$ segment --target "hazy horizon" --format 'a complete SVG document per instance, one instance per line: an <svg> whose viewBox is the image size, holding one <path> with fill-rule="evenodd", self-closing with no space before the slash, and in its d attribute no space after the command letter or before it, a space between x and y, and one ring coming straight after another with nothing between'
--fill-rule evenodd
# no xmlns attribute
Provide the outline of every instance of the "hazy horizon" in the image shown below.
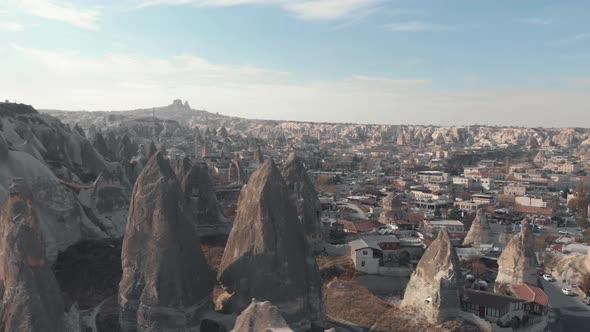
<svg viewBox="0 0 590 332"><path fill-rule="evenodd" d="M7 0L0 7L1 64L0 99L16 100L41 109L78 110L126 110L166 105L179 96L188 100L193 108L242 118L312 122L437 125L490 125L536 127L590 127L589 107L590 103L590 30L587 14L590 4L580 0L555 3L547 0L476 2L465 0L440 1L338 0L129 0L116 1Z"/></svg>

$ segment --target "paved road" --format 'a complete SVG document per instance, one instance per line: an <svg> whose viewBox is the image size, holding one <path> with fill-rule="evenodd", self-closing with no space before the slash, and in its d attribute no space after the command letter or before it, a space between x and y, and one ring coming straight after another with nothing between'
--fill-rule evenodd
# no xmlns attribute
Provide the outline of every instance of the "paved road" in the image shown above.
<svg viewBox="0 0 590 332"><path fill-rule="evenodd" d="M566 296L561 292L562 284L559 282L547 282L542 279L542 283L545 292L549 298L549 302L555 313L555 316L559 318L557 322L549 325L549 331L554 332L565 332L590 331L590 306L585 305L581 300L579 296Z"/></svg>

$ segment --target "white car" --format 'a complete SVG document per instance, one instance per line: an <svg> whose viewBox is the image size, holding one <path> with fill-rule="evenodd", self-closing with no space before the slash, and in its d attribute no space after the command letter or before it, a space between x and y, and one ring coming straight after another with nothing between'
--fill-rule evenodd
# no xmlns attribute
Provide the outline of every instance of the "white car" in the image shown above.
<svg viewBox="0 0 590 332"><path fill-rule="evenodd" d="M554 281L554 278L549 274L544 274L543 277L544 280L550 282Z"/></svg>
<svg viewBox="0 0 590 332"><path fill-rule="evenodd" d="M570 288L562 288L562 292L566 295L569 296L573 296L575 294L573 290Z"/></svg>

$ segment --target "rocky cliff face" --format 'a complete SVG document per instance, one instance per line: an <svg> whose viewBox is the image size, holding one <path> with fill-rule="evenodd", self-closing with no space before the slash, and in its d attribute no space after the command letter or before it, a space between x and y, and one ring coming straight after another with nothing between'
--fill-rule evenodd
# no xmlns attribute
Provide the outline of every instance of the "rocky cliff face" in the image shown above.
<svg viewBox="0 0 590 332"><path fill-rule="evenodd" d="M224 287L230 292L237 312L241 311L253 298L272 302L277 307L292 329L298 331L306 331L311 325L324 326L324 310L322 290L322 282L317 265L305 238L304 230L298 219L296 208L291 199L291 195L285 182L273 161L269 159L251 177L247 185L243 188L239 199L236 219L228 240L219 269L218 278Z"/></svg>
<svg viewBox="0 0 590 332"><path fill-rule="evenodd" d="M199 325L202 314L211 307L212 290L214 279L200 247L198 238L188 214L188 208L178 181L168 161L158 152L150 159L135 184L129 210L129 217L121 254L123 273L119 286L120 323L123 329L130 331L186 331Z"/></svg>
<svg viewBox="0 0 590 332"><path fill-rule="evenodd" d="M511 284L526 283L536 285L537 280L536 271L537 261L534 249L533 235L529 227L529 223L526 220L522 222L522 227L521 231L518 235L513 237L504 249L498 260L499 269L496 281L496 290L504 284L513 285Z"/></svg>
<svg viewBox="0 0 590 332"><path fill-rule="evenodd" d="M402 303L402 307L412 308L425 317L431 324L437 324L457 318L460 311L460 298L463 291L463 278L460 269L460 262L446 230L441 230L436 239L428 248L422 257L407 286Z"/></svg>
<svg viewBox="0 0 590 332"><path fill-rule="evenodd" d="M286 161L281 171L283 177L292 194L292 198L297 208L299 219L303 226L306 235L313 244L321 239L322 230L321 219L321 208L317 192L300 158L293 152Z"/></svg>
<svg viewBox="0 0 590 332"><path fill-rule="evenodd" d="M499 236L498 241L501 245L506 246L510 241L514 235L513 233L512 226L513 225L505 225L501 232Z"/></svg>
<svg viewBox="0 0 590 332"><path fill-rule="evenodd" d="M60 332L64 330L64 305L58 285L56 281L45 253L45 245L41 228L33 204L33 194L22 179L10 185L0 216L0 331L21 331L30 332L37 331Z"/></svg>
<svg viewBox="0 0 590 332"><path fill-rule="evenodd" d="M93 181L103 172L114 172L121 167L118 163L107 162L94 148L90 142L76 130L72 130L57 119L45 114L41 114L28 105L4 103L0 103L0 203L5 199L8 186L12 178L24 178L30 188L33 188L34 208L39 220L45 241L48 259L53 263L58 252L81 240L122 236L126 220L111 220L96 218L86 213L93 208L81 204L76 192L85 185L78 185ZM128 182L126 174L121 174L119 181Z"/></svg>
<svg viewBox="0 0 590 332"><path fill-rule="evenodd" d="M180 176L184 174L181 183L181 187L184 194L192 215L192 219L200 235L203 236L228 235L231 229L231 222L225 217L216 197L215 190L208 169L207 164L203 162L197 162L192 166L188 157L183 160L182 165L176 173Z"/></svg>
<svg viewBox="0 0 590 332"><path fill-rule="evenodd" d="M263 302L253 300L251 304L238 316L237 320L232 332L256 332L273 330L271 331L279 330L285 332L292 331L281 314L278 308L267 301Z"/></svg>
<svg viewBox="0 0 590 332"><path fill-rule="evenodd" d="M473 221L469 231L466 236L463 243L466 245L475 243L480 244L486 244L490 243L490 224L487 218L483 209L478 209L476 215L475 219Z"/></svg>

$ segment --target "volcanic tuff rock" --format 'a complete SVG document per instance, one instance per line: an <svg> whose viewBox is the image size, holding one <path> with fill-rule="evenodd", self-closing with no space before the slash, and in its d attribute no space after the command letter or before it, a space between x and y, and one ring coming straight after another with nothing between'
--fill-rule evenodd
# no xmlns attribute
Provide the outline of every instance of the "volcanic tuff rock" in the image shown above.
<svg viewBox="0 0 590 332"><path fill-rule="evenodd" d="M437 324L454 319L460 314L460 299L463 292L463 279L460 267L460 261L445 228L439 232L435 241L428 247L417 266L406 288L402 304L405 307L412 307L424 316L431 324Z"/></svg>
<svg viewBox="0 0 590 332"><path fill-rule="evenodd" d="M240 194L235 222L229 237L219 269L218 278L223 285L236 298L234 302L246 304L253 298L272 302L277 307L292 329L297 331L309 329L311 325L324 326L324 312L322 282L318 267L305 238L304 230L298 219L296 208L293 203L287 185L273 161L269 159L251 176L249 181Z"/></svg>
<svg viewBox="0 0 590 332"><path fill-rule="evenodd" d="M252 302L238 317L232 332L255 332L279 329L284 332L292 331L281 314L278 308L270 303L269 301L260 302L253 299Z"/></svg>
<svg viewBox="0 0 590 332"><path fill-rule="evenodd" d="M498 275L496 279L496 290L503 284L511 285L513 284L526 283L535 285L537 281L536 271L537 261L534 249L534 245L533 236L527 220L523 220L520 233L512 238L508 244L504 249L498 260L499 269L498 270Z"/></svg>
<svg viewBox="0 0 590 332"><path fill-rule="evenodd" d="M214 279L200 247L198 238L188 214L188 208L178 181L169 163L158 151L148 162L135 184L129 210L129 218L123 243L121 259L123 272L119 287L120 322L123 330L156 331L185 331L199 325L202 314L211 307L211 298Z"/></svg>
<svg viewBox="0 0 590 332"><path fill-rule="evenodd" d="M255 151L254 158L254 162L260 164L261 166L264 162L264 157L261 151L260 147L257 147L257 150Z"/></svg>
<svg viewBox="0 0 590 332"><path fill-rule="evenodd" d="M321 214L321 207L317 192L300 158L295 153L291 153L282 168L281 173L288 187L291 191L294 201L298 211L299 219L303 226L306 236L310 239L317 240L321 239L322 229L320 214Z"/></svg>
<svg viewBox="0 0 590 332"><path fill-rule="evenodd" d="M490 242L490 225L488 220L483 209L478 209L476 215L475 219L473 221L469 231L466 236L463 243L464 245L475 243L482 244L486 244Z"/></svg>
<svg viewBox="0 0 590 332"><path fill-rule="evenodd" d="M391 192L382 200L382 211L380 215L380 222L384 224L388 224L396 220L399 216L402 206L402 202L399 196L395 192Z"/></svg>
<svg viewBox="0 0 590 332"><path fill-rule="evenodd" d="M207 164L203 162L197 162L191 166L190 158L186 157L177 164L177 177L183 176L181 182L181 186L184 196L189 208L194 225L201 236L228 235L231 229L231 221L224 216L221 207L217 200L213 183L210 176Z"/></svg>
<svg viewBox="0 0 590 332"><path fill-rule="evenodd" d="M55 118L38 112L30 106L20 104L0 103L0 142L0 197L0 203L4 200L7 188L12 178L21 177L34 189L33 194L34 209L38 216L45 241L48 259L53 263L58 252L81 240L105 238L111 236L122 237L122 231L117 234L111 234L106 230L116 221L107 221L106 228L100 220L88 215L74 192L85 186L79 183L94 181L103 171L113 172L120 168L119 164L105 161L102 155L96 151L90 142L76 129L71 129ZM122 173L120 181L127 182L126 175ZM119 230L124 228L125 220L123 220ZM62 183L69 184L67 189Z"/></svg>
<svg viewBox="0 0 590 332"><path fill-rule="evenodd" d="M10 186L8 194L1 211L0 220L0 331L23 331L28 332L35 331L62 332L64 327L63 317L64 313L64 305L58 285L46 257L44 243L40 225L33 207L33 196L22 179L18 179Z"/></svg>
<svg viewBox="0 0 590 332"><path fill-rule="evenodd" d="M513 225L505 225L500 234L498 240L499 243L505 246L506 245L508 244L514 235L513 233L512 226Z"/></svg>

